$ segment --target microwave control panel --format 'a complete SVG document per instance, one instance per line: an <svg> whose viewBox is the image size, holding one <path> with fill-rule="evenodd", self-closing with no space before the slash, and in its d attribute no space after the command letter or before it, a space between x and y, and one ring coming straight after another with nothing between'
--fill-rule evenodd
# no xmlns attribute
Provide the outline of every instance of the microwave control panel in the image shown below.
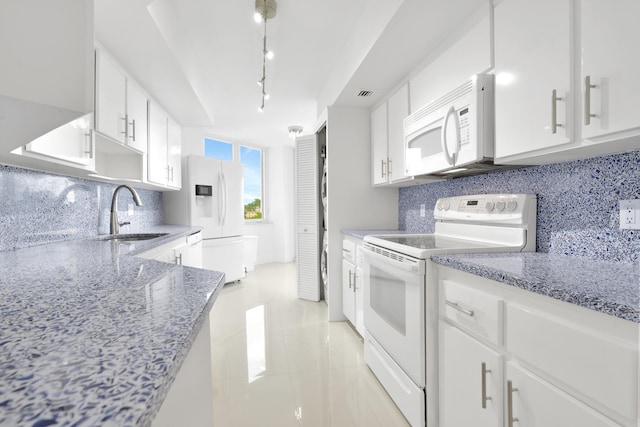
<svg viewBox="0 0 640 427"><path fill-rule="evenodd" d="M469 118L470 116L469 111L471 107L467 106L457 112L458 116L459 127L460 135L460 146L464 146L469 144L470 140L470 122Z"/></svg>

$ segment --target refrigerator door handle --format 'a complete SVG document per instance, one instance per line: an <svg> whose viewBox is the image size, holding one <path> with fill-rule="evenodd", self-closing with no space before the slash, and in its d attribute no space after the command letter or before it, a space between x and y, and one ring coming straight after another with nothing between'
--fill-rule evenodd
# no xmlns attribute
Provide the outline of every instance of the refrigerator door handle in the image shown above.
<svg viewBox="0 0 640 427"><path fill-rule="evenodd" d="M218 201L217 205L218 213L218 225L222 227L222 213L223 215L222 206L222 197L223 199L222 190L222 173L218 173L218 188L217 197Z"/></svg>
<svg viewBox="0 0 640 427"><path fill-rule="evenodd" d="M223 195L224 201L222 223L223 227L226 222L227 210L227 203L228 199L227 188L226 177L223 171L222 173L222 178L224 190L224 197Z"/></svg>

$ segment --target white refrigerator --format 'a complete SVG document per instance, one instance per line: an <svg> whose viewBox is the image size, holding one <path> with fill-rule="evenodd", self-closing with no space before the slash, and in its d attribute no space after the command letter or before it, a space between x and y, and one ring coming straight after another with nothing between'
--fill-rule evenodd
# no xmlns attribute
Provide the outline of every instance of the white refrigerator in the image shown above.
<svg viewBox="0 0 640 427"><path fill-rule="evenodd" d="M163 206L166 223L199 226L203 226L203 268L225 272L225 284L245 277L244 258L244 241L243 166L239 164L200 156L188 156L182 166L182 190L163 193Z"/></svg>

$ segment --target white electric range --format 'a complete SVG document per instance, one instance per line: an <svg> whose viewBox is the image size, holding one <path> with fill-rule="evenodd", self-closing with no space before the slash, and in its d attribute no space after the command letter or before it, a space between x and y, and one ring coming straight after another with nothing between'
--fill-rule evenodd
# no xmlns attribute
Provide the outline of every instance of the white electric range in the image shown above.
<svg viewBox="0 0 640 427"><path fill-rule="evenodd" d="M535 251L537 196L529 194L487 194L483 195L459 196L439 199L434 209L435 229L434 234L405 234L364 236L364 298L365 358L366 362L412 426L436 425L435 407L438 399L430 394L429 381L436 374L437 330L437 283L427 261L432 255L447 253L466 253Z"/></svg>

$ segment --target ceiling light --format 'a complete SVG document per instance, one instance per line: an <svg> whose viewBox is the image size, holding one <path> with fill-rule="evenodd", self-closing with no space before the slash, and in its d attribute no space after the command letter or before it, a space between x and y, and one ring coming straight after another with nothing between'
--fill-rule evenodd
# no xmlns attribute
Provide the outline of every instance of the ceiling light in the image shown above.
<svg viewBox="0 0 640 427"><path fill-rule="evenodd" d="M289 137L293 139L294 139L303 132L303 127L301 126L293 125L295 126L290 126L288 127Z"/></svg>
<svg viewBox="0 0 640 427"><path fill-rule="evenodd" d="M276 16L277 5L276 0L255 0L255 13L254 17L258 23L263 21L264 25L262 53L263 58L262 73L262 78L257 82L262 88L262 102L259 111L262 112L264 108L265 100L269 98L269 97L265 90L266 80L266 59L272 59L274 55L272 51L267 50L267 21Z"/></svg>

